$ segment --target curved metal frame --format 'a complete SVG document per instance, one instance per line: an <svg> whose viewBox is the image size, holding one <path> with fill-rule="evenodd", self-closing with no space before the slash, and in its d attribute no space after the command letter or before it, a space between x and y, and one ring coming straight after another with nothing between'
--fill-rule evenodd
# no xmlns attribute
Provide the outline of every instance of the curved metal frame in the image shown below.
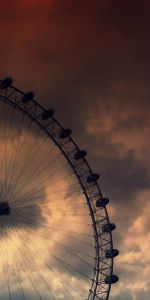
<svg viewBox="0 0 150 300"><path fill-rule="evenodd" d="M26 94L15 87L11 85L5 88L0 89L0 100L6 102L23 113L28 117L33 120L36 124L42 128L45 133L49 136L58 147L67 160L74 172L84 193L92 220L95 242L95 262L94 273L91 286L87 300L108 300L110 292L111 283L105 284L105 277L113 275L113 257L109 258L106 258L105 254L107 250L113 251L113 245L111 229L107 232L103 232L102 229L103 225L110 223L109 218L107 211L106 206L102 207L96 207L96 203L97 199L102 199L103 197L102 193L96 179L96 181L89 183L87 181L87 177L93 174L92 170L85 158L75 160L74 155L80 149L70 135L64 139L61 139L59 136L60 132L64 129L62 125L52 116L44 121L41 117L45 111L44 107L39 104L33 99L26 103L22 102L22 97Z"/></svg>

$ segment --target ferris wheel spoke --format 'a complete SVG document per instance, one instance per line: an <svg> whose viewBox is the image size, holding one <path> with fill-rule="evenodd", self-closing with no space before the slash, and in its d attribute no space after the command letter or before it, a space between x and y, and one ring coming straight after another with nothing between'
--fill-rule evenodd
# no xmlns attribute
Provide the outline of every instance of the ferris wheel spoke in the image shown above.
<svg viewBox="0 0 150 300"><path fill-rule="evenodd" d="M20 148L21 138L22 133L25 120L25 118L24 113L21 117L20 124L21 122L20 126L18 126L14 125L14 128L12 130L12 134L14 134L14 144L12 144L12 149L13 147L14 151L12 151L12 155L13 154L10 160L9 167L9 172L12 177L13 174L11 172L11 169L13 169L13 165L15 165L17 157L16 157L19 152ZM15 133L16 131L16 135L15 137Z"/></svg>
<svg viewBox="0 0 150 300"><path fill-rule="evenodd" d="M74 249L68 245L67 245L63 243L58 242L58 240L54 237L49 237L48 234L43 234L42 236L48 240L51 241L53 241L64 250L64 248L67 253L74 254L72 255L77 257L76 258L80 260L82 262L89 266L91 268L93 268L93 266L86 260L82 257L78 256L77 253L83 255L84 257L88 257L88 259L91 258L89 259L94 259L94 257L85 252L81 251L81 249ZM31 235L31 232L30 233Z"/></svg>
<svg viewBox="0 0 150 300"><path fill-rule="evenodd" d="M4 108L5 122L5 159L4 157L5 163L5 200L7 200L7 192L8 184L8 180L9 174L8 176L9 164L9 159L8 159L10 155L10 143L9 138L12 142L13 139L11 137L11 131L14 124L15 110L13 107L10 114L7 113L6 104Z"/></svg>
<svg viewBox="0 0 150 300"><path fill-rule="evenodd" d="M18 287L18 289L20 293L21 299L27 300L26 299L24 296L22 289L21 284L16 275L14 271L13 269L12 271L12 267L8 265L9 260L10 261L7 250L7 243L8 242L4 241L5 245L5 249L3 249L3 253L5 257L6 255L7 260L6 261L6 265L8 266L3 265L3 267L5 275L8 291L9 300L10 299L12 299L12 294L13 294L10 289L10 285L9 281L10 277L11 274L12 278L14 278L14 280L16 283ZM3 220L6 225L6 220ZM9 232L9 229L6 230ZM9 268L10 270L10 274L9 273ZM4 248L3 246L2 244L2 248ZM7 271L6 269L7 267Z"/></svg>
<svg viewBox="0 0 150 300"><path fill-rule="evenodd" d="M25 217L24 213L18 212L20 211L16 209L15 212L15 216L20 216L25 224L26 221L26 225L28 225L33 226L33 229L35 224L37 227L38 225L48 229L52 229L52 230L56 229L60 229L57 231L64 232L66 232L73 233L81 235L88 237L91 237L91 235L85 233L72 231L70 230L65 230L59 228L61 227L52 226L44 225L45 224L41 225L40 223L35 223L34 221L34 223L30 220L33 220L33 216L37 216L37 214L35 213L28 213L28 216ZM87 242L86 244L88 244Z"/></svg>
<svg viewBox="0 0 150 300"><path fill-rule="evenodd" d="M43 177L42 174L44 172L50 167L48 166L45 168L44 168L42 173L39 174L38 175L36 178L36 180L39 176L42 176L42 178L43 178L41 182L41 184L47 183L46 182L51 179L50 184L50 186L52 186L59 181L63 181L62 180L63 177L63 179L65 179L74 176L73 172L72 174L68 174L68 170L66 170L66 165L67 167L68 163L66 163L63 165L54 172L53 171L52 175L48 174L47 173L45 177ZM62 178L60 178L55 177L60 173L62 174L62 177ZM32 180L32 183L35 179L34 177ZM62 172L64 169L64 173ZM66 173L67 171L67 175Z"/></svg>
<svg viewBox="0 0 150 300"><path fill-rule="evenodd" d="M82 276L90 280L90 278L82 273L77 269L73 266L69 264L69 263L62 260L58 257L55 255L54 254L52 251L49 251L52 256L58 261L59 261L59 264L61 262L67 266L67 267L71 268L74 272L78 273ZM69 272L73 275L75 274L73 272L69 270ZM25 238L25 240L28 240L29 242L29 238ZM36 254L37 256L37 252L36 250ZM24 240L24 238L22 239ZM91 265L90 267L92 267Z"/></svg>
<svg viewBox="0 0 150 300"><path fill-rule="evenodd" d="M27 160L29 161L26 161L23 165L23 167L22 167L20 172L17 177L14 183L12 184L16 186L17 186L16 183L18 184L18 180L19 182L21 178L24 173L28 168L29 166L31 167L30 163L31 164L34 157L35 160L35 155L36 155L34 152L30 158L28 155ZM53 150L55 149L55 145L51 145L53 146L49 149L45 159L44 158L43 162L41 162L40 161L41 158L38 160L38 164L40 162L41 164L41 166L44 162L45 163L46 158L48 158L48 157ZM38 153L41 149L41 148L39 145L38 150L35 151ZM40 166L40 163L38 166L36 164L36 169L37 171ZM35 170L31 173L34 174ZM27 177L28 183L30 180L29 178L29 181ZM32 149L33 151L33 148Z"/></svg>
<svg viewBox="0 0 150 300"><path fill-rule="evenodd" d="M32 285L32 286L34 293L34 298L35 296L37 300L43 300L43 299L40 293L37 282L34 277L33 271L31 270L30 265L26 256L26 254L23 250L19 250L20 254L24 255L23 256L23 268L22 268L26 276Z"/></svg>
<svg viewBox="0 0 150 300"><path fill-rule="evenodd" d="M29 149L29 154L27 156L21 171L18 176L20 178L23 174L25 170L27 170L28 167L31 167L31 164L34 158L35 161L35 157L39 163L39 160L40 162L41 156L39 157L37 156L42 150L46 144L47 142L48 144L47 137L46 135L42 140L42 145L40 139L39 139L40 143L38 146L38 142L36 143L38 137L39 137L39 132L41 131L41 127L38 133L37 131L37 134L34 139L32 144ZM47 154L44 156L47 156L47 159L48 157L53 150L55 149L55 145L52 145L49 149ZM35 149L34 147L35 144ZM37 169L37 164L36 167Z"/></svg>
<svg viewBox="0 0 150 300"><path fill-rule="evenodd" d="M21 283L20 276L18 273L18 270L16 275L16 271L13 267L13 269L11 269L11 274L14 279L15 283L16 282L18 289L18 291L21 297L21 299L26 300L26 298L23 291Z"/></svg>
<svg viewBox="0 0 150 300"><path fill-rule="evenodd" d="M5 190L4 192L5 187L4 189L5 182L2 182L1 185L1 196L3 200L5 197Z"/></svg>
<svg viewBox="0 0 150 300"><path fill-rule="evenodd" d="M5 188L4 190L5 182L5 107L3 102L2 112L1 125L2 132L1 135L2 146L1 144L1 161L2 161L1 165L2 181L2 185L3 197L5 197Z"/></svg>
<svg viewBox="0 0 150 300"><path fill-rule="evenodd" d="M15 216L16 218L17 216L17 215L21 217L20 223L21 222L23 223L21 224L27 225L25 226L29 225L28 228L29 226L34 230L35 230L35 226L39 226L39 223L35 223L34 221L34 223L23 215L23 214L16 213ZM72 235L69 234L63 231L61 231L61 234L72 240L72 239L78 242L91 248L93 248L93 246L89 243L85 241L72 236ZM49 227L50 229L54 230L55 228L56 227L51 227L53 226ZM41 227L45 227L44 225ZM45 226L47 227L49 226Z"/></svg>
<svg viewBox="0 0 150 300"><path fill-rule="evenodd" d="M61 282L64 282L67 286L68 287L64 286L65 288L65 290L66 288L68 293L69 291L69 293L73 299L76 299L71 293L69 289L70 288L79 296L83 299L84 299L83 295L81 295L77 289L73 288L71 284L70 285L68 281L64 279L64 277L59 274L61 273L56 272L51 266L50 264L47 264L47 266L55 275L55 276L61 280Z"/></svg>
<svg viewBox="0 0 150 300"><path fill-rule="evenodd" d="M11 131L14 125L15 113L15 111L14 106L11 111L11 118L10 115L7 119L7 124L9 123L10 124L6 127L8 127L8 133L6 139L7 143L6 141L6 145L8 143L10 143L9 140L10 137L10 140L14 140L11 138ZM8 177L9 164L8 162L7 165L7 175ZM9 119L11 121L9 122L8 121ZM5 106L6 108L6 105Z"/></svg>
<svg viewBox="0 0 150 300"><path fill-rule="evenodd" d="M55 254L51 252L52 256L56 259L57 262L58 260L59 264L64 266L67 271L68 269L69 273L70 273L74 276L76 277L77 275L75 274L78 274L84 278L85 278L84 280L84 284L87 285L87 289L88 288L87 281L86 283L85 279L91 280L91 278L90 278L86 275L81 272L76 268L69 263L65 261L59 257L55 255Z"/></svg>
<svg viewBox="0 0 150 300"><path fill-rule="evenodd" d="M13 205L14 204L17 204L17 205L15 207L20 210L21 209L23 209L24 212L26 212L30 209L35 208L35 204L36 206L37 202L33 201L33 205L32 203L32 200L34 200L34 199L29 199L29 203L31 204L28 204L28 200L27 202L26 199L22 199L25 201L26 201L25 205L23 201L23 203L21 203L22 205L19 205L17 203L19 203L20 204L20 201L19 200L17 201L19 202L15 203L13 201ZM90 223L82 222L78 222L79 225L83 225L90 226L91 228L91 224ZM60 209L60 205L52 205L52 203L50 207L53 209ZM86 205L87 207L87 203L79 203L80 211L81 213L81 208L83 205L83 209ZM76 221L72 220L71 219L71 223L76 223ZM48 203L50 202L48 201L46 202L45 200L44 205ZM71 208L74 209L74 207L71 203ZM59 200L61 199L59 198L54 198ZM37 200L37 197L34 198ZM40 197L41 199L41 196ZM76 209L76 206L75 207Z"/></svg>
<svg viewBox="0 0 150 300"><path fill-rule="evenodd" d="M89 255L85 252L80 251L82 250L77 250L77 249L75 250L69 246L63 243L58 242L56 239L57 238L49 238L48 235L45 234L44 236L47 240L52 241L54 241L56 244L57 245L67 252L67 253L72 255L78 259L78 260L87 265L91 268L93 268L93 265L92 265L86 260L82 257L78 256L77 253L80 254L82 254L85 258L85 256L89 258L87 259L91 258L94 259L94 257L90 255Z"/></svg>
<svg viewBox="0 0 150 300"><path fill-rule="evenodd" d="M93 237L91 235L83 232L74 231L61 229L59 228L61 227L52 226L44 225L42 226L47 228L54 229L60 229L58 231L67 232L74 234L77 234L82 235L88 237Z"/></svg>
<svg viewBox="0 0 150 300"><path fill-rule="evenodd" d="M40 181L40 185L45 183L52 178L58 174L61 170L65 169L65 168L67 164L64 165L55 172L56 173L50 176L49 174L47 175L46 173L46 176L41 180ZM32 182L34 182L35 178L37 180L38 177L43 175L42 174L41 172L40 174L37 175L39 176L33 176L35 177L31 179L33 180L27 180L26 184L24 184L22 188L18 191L12 196L16 197L19 193L20 192L23 190L24 187L25 189L28 185L28 181L29 182L31 186ZM69 177L73 176L73 174L69 175L69 174L65 175L63 177L64 180L65 179ZM55 183L54 181L50 184L52 185L57 182L61 180L63 180L61 179L57 180L59 179L55 180ZM44 172L49 168L49 165L47 166L43 169L43 173ZM37 184L36 184L32 186L31 190L35 190L33 189L35 188Z"/></svg>
<svg viewBox="0 0 150 300"><path fill-rule="evenodd" d="M6 176L7 160L6 156L7 154L7 139L6 124L6 106L4 106L4 199L6 199Z"/></svg>
<svg viewBox="0 0 150 300"><path fill-rule="evenodd" d="M15 195L13 196L15 196L21 191L28 186L29 182L31 184L32 181L36 179L35 178L37 177L37 174L39 177L39 169L42 165L44 162L46 165L42 171L44 171L49 168L53 164L61 158L61 154L60 152L59 157L57 157L51 161L49 162L51 163L47 164L47 158L50 154L50 152L48 152L47 157L43 157L45 158L41 161L40 162L40 163L36 165L36 169L34 169L32 173L30 175L17 191ZM55 146L51 147L54 149ZM41 173L40 174L41 176Z"/></svg>
<svg viewBox="0 0 150 300"><path fill-rule="evenodd" d="M50 241L54 241L57 244L64 249L65 249L65 251L69 253L69 252L75 256L84 263L85 263L91 267L93 266L91 265L90 265L88 261L86 261L81 257L78 256L77 253L82 254L82 255L87 257L90 258L94 259L94 257L90 255L85 252L80 251L82 250L77 249L75 250L69 246L63 243L58 242L56 238L52 237L49 237L48 234L44 233L43 232L42 237L43 237ZM71 233L75 233L80 234L80 232L78 233L79 232L75 232L64 230L63 231ZM53 227L51 228L49 228L53 230L55 228ZM29 231L29 234L31 234L31 231ZM91 237L90 234L89 237ZM57 230L56 231L57 233Z"/></svg>
<svg viewBox="0 0 150 300"><path fill-rule="evenodd" d="M4 219L2 219L1 224L1 228L0 228L2 236L4 234L5 228L5 224Z"/></svg>
<svg viewBox="0 0 150 300"><path fill-rule="evenodd" d="M75 192L76 189L77 193L79 190L81 193L81 188L79 187L77 183L71 184L68 189L68 187L64 189L60 188L59 189L55 187L53 188L50 186L52 186L54 185L50 183L48 186L49 188L51 187L51 192L49 193L47 193L47 195L51 193L52 191L55 195L58 194L59 196L59 192L61 197L61 191L68 192L68 193L71 192ZM37 193L44 191L45 191L45 187L42 187L39 189L36 188L36 186L35 184L32 188L22 195L25 196L23 195L27 195L31 196L34 195L35 191ZM43 185L45 182L45 180L44 180L40 182L40 185ZM63 175L63 179L65 178ZM54 182L56 183L59 181ZM33 193L30 192L34 191L33 192ZM68 174L67 176L69 177ZM50 177L49 178L50 180Z"/></svg>
<svg viewBox="0 0 150 300"><path fill-rule="evenodd" d="M10 182L10 188L13 182L13 180L17 172L17 169L19 165L21 157L22 157L23 153L23 151L22 151L26 142L27 137L32 125L32 122L31 119L24 134L21 138L20 136L20 144L18 145L18 149L16 154L12 168L10 171L10 173L12 173L11 179Z"/></svg>
<svg viewBox="0 0 150 300"><path fill-rule="evenodd" d="M74 177L74 176L73 172L72 174L68 174L68 171L66 175L66 169L64 173L62 171L61 175L62 173L62 178L59 178L59 176L56 180L55 176L59 174L61 170L63 170L66 166L66 165L64 166L58 170L58 172L50 176L51 175L47 175L45 178L44 177L40 183L42 184L49 183L49 187L51 187L55 185L55 184L63 181L67 179L68 178L70 179ZM77 186L77 182L76 184L73 184ZM54 177L54 181L53 179ZM51 178L51 182L50 180ZM79 190L79 187L78 188Z"/></svg>
<svg viewBox="0 0 150 300"><path fill-rule="evenodd" d="M15 184L17 181L19 177L20 180L21 172L22 171L23 172L25 168L26 164L26 161L25 161L21 169L21 171L20 170L18 177L17 175L17 179L15 179L15 183L13 181L13 189L15 189ZM12 187L10 185L9 188L7 191L8 192L6 193L11 192ZM33 150L31 147L31 152ZM30 154L31 154L31 153L30 152ZM28 156L29 158L29 155ZM11 172L12 172L12 171L11 170Z"/></svg>
<svg viewBox="0 0 150 300"><path fill-rule="evenodd" d="M9 274L9 270L8 261L10 260L8 260L4 263L2 263L2 268L0 269L4 269L3 270L5 281L5 283L7 287L5 288L7 288L9 300L11 300L11 293L10 289ZM1 258L3 261L4 257L4 256L6 252L3 245L1 247Z"/></svg>
<svg viewBox="0 0 150 300"><path fill-rule="evenodd" d="M64 213L63 211L63 216L70 216L68 217L73 216L77 217L80 216L89 216L89 214L85 213L80 214L74 213ZM37 213L35 212L28 212L28 217L27 215L26 219L29 217L37 216ZM22 215L21 212L19 213L20 210L16 208L15 211L16 211L18 215L23 216L25 218L22 212ZM52 213L52 216L62 216L62 212L60 213ZM79 233L77 234L81 234L86 236L90 236L88 234L84 233ZM43 227L45 227L49 228L49 226L47 225L43 225ZM60 229L60 231L65 231L61 229ZM75 231L73 232L72 230L72 233L76 233ZM55 228L57 228L56 226Z"/></svg>
<svg viewBox="0 0 150 300"><path fill-rule="evenodd" d="M33 265L34 270L38 273L38 277L39 275L45 285L47 289L47 292L48 290L51 296L52 296L54 300L56 300L56 298L53 291L51 286L47 283L47 281L42 274L37 266L33 261L34 261L34 257L30 254L29 256L28 250L27 252L28 254L29 265L30 263L32 267ZM27 250L27 247L24 245L24 248Z"/></svg>
<svg viewBox="0 0 150 300"><path fill-rule="evenodd" d="M40 223L34 220L34 223L33 221L33 217L32 219L30 218L28 217L30 216L24 217L24 215L18 212L17 213L16 211L15 216L18 217L16 216L21 217L22 220L19 221L25 220L21 223L23 223L27 226L29 226L33 228L34 230L35 228L40 226Z"/></svg>
<svg viewBox="0 0 150 300"><path fill-rule="evenodd" d="M83 255L84 257L88 257L89 260L89 258L93 260L94 258L94 257L85 252L80 251L82 250L77 249L75 250L71 247L63 243L55 242L57 243L61 246L65 248L66 249L67 249L73 253L73 256L75 252L76 253ZM84 260L87 265L88 263L91 268L91 265L86 261L80 257L79 258L80 260L81 258L84 263Z"/></svg>
<svg viewBox="0 0 150 300"><path fill-rule="evenodd" d="M8 126L8 130L7 141L10 143L11 142L12 145L13 141L13 137L11 137L11 131L14 126L15 114L16 111L14 107L12 109L11 118L7 118L10 119L10 126ZM9 156L10 158L7 164L7 180L9 176L9 171L11 159L13 158L13 153L12 155L11 151L9 151ZM7 184L6 188L6 192L7 194L8 183ZM10 138L10 142L9 142L9 138Z"/></svg>
<svg viewBox="0 0 150 300"><path fill-rule="evenodd" d="M17 155L15 161L15 167L13 169L13 174L14 176L17 171L17 168L19 165L21 157L23 153L23 149L24 147L27 143L27 141L28 135L31 129L33 124L32 120L30 120L28 126L27 124L27 128L26 129L22 129L22 136L20 138L20 144L18 146Z"/></svg>
<svg viewBox="0 0 150 300"><path fill-rule="evenodd" d="M18 247L18 250L22 258L22 263L19 263L21 268L24 272L26 276L32 285L32 287L35 293L36 299L40 300L44 299L41 296L38 285L37 280L35 280L34 272L33 272L31 268L31 264L28 259L27 254L23 247L22 248ZM18 229L17 231L15 223L14 221L13 226L15 233L14 233L16 236L18 240Z"/></svg>
<svg viewBox="0 0 150 300"><path fill-rule="evenodd" d="M15 196L12 197L17 199L15 201L11 200L11 204L13 205L22 204L20 203L24 201L22 200L26 200L26 204L29 203L39 204L43 204L50 203L50 201L48 201L48 197L49 195L55 199L55 201L58 200L63 199L66 201L70 199L70 196L77 194L79 198L81 192L79 188L77 187L75 188L70 189L69 194L70 195L68 198L68 195L66 199L66 193L68 194L66 189L60 189L60 192L62 192L62 194L58 193L55 189L51 189L51 191L50 192L45 194L45 192L46 188L42 188L41 190L36 191L37 194L34 193L36 192L31 193L31 191L28 195L30 196L27 198L27 194L21 195L18 194L17 197L13 197ZM41 193L39 196L39 191ZM87 205L87 203L83 204L86 205ZM58 196L60 197L57 197Z"/></svg>
<svg viewBox="0 0 150 300"><path fill-rule="evenodd" d="M59 189L59 193L58 190L56 193L56 189L50 189L52 190L48 193L46 193L46 196L47 200L44 200L45 194L45 188L41 188L40 190L36 190L31 193L31 189L29 192L22 195L19 195L18 193L18 198L17 196L15 201L11 200L11 204L14 206L15 204L18 208L19 205L24 205L23 201L27 201L26 202L27 207L29 204L34 205L31 203L38 204L43 204L50 203L50 201L48 198L49 194L51 196L56 200L64 199L66 201L64 202L71 201L70 198L73 194L75 196L76 194L79 198L82 194L81 193L81 189L77 187L69 191L69 196L66 197L66 191L68 193L66 190L67 189ZM87 205L86 201L85 203L82 203L82 205L87 206ZM41 198L41 202L39 201ZM39 194L40 191L40 196Z"/></svg>
<svg viewBox="0 0 150 300"><path fill-rule="evenodd" d="M17 144L16 149L15 149L10 162L9 164L8 179L10 176L8 187L8 189L7 194L9 190L10 190L14 174L13 170L14 170L16 163L17 157L19 153L20 147L19 142L21 142L20 139L21 141L21 136L23 128L23 125L25 121L25 117L23 113L21 120L21 125L17 133L17 138L16 136L17 142ZM15 141L16 143L16 140Z"/></svg>
<svg viewBox="0 0 150 300"><path fill-rule="evenodd" d="M58 273L55 271L54 270L51 265L50 266L47 262L46 265L52 272L52 273L56 274L54 275L62 281L60 282L65 282L66 285L72 288L72 290L76 292L80 297L84 299L84 297L80 294L79 293L79 292L70 285L69 282L64 279L60 274L61 273ZM21 237L23 236L20 237L22 241L22 238L26 246L26 244L27 240L29 243L30 239L27 237ZM73 296L68 288L69 287L67 287L63 285L63 286L73 299L74 299L74 296ZM36 248L36 252L35 253L35 248L33 252L34 254L35 255L40 257L41 256L41 252L40 254L39 252ZM33 256L31 255L31 251L30 254L32 262L33 262ZM35 256L34 257L35 259Z"/></svg>
<svg viewBox="0 0 150 300"><path fill-rule="evenodd" d="M20 234L19 232L18 234L20 239L21 239L23 246L24 249L28 256L27 257L28 260L30 265L32 265L34 269L40 276L45 285L47 289L50 293L50 295L54 298L52 299L56 300L56 296L55 298L52 288L47 282L47 281L39 269L36 263L35 262L35 255L33 258L33 256L29 250L26 244L25 242L24 244L24 239ZM16 232L17 234L17 230L15 227ZM21 251L22 255L23 254L22 252L22 248ZM37 257L37 254L36 255Z"/></svg>
<svg viewBox="0 0 150 300"><path fill-rule="evenodd" d="M89 263L90 262L86 260L79 256L77 255L80 254L84 256L84 257L88 257L88 259L91 258L89 259L94 259L94 257L90 255L85 252L80 251L82 250L77 249L75 250L71 247L63 243L58 242L56 239L51 239L54 240L57 245L64 249L65 249L66 252L71 254L76 257L76 258L90 267L93 268L93 266Z"/></svg>
<svg viewBox="0 0 150 300"><path fill-rule="evenodd" d="M34 147L37 141L39 135L41 131L41 128L38 128L38 130L35 136L34 137L29 149L28 150L25 158L24 161L23 165L16 179L17 182L18 178L20 178L24 172L30 164L33 158L34 156L35 158L36 153L37 153L41 150L40 147L37 147L35 152L33 154L33 150L35 149ZM46 136L45 139L46 141Z"/></svg>
<svg viewBox="0 0 150 300"><path fill-rule="evenodd" d="M48 235L49 234L43 233L42 232L42 237L46 238L48 240L53 241L53 240L57 243L63 247L67 249L69 249L73 251L73 247L72 249L71 247L66 245L62 243L60 243L53 237L49 238ZM94 257L84 252L84 254L81 250L77 249L76 251L81 254L90 258L94 258ZM27 229L25 230L29 233L27 234L32 234L32 230ZM77 239L74 237L72 237L74 240L82 242L82 240ZM52 230L56 229L54 227L50 227L50 230L54 231ZM71 236L67 234L67 237L69 237ZM86 243L86 245L90 245L91 247L91 245ZM34 226L33 228L31 224L32 229L34 229ZM23 223L25 222L23 221L22 221ZM84 240L83 243L85 243ZM67 230L66 232L68 232Z"/></svg>
<svg viewBox="0 0 150 300"><path fill-rule="evenodd" d="M8 294L9 300L11 300L12 299L11 294L10 286L9 279L9 268L7 264L7 269L6 271L3 265L3 268L5 275L6 280L8 289Z"/></svg>
<svg viewBox="0 0 150 300"><path fill-rule="evenodd" d="M3 167L2 163L3 163L2 157L3 143L1 146L1 154L0 159L1 157L0 162L0 188L1 188L3 177L2 171ZM0 140L3 141L3 127L2 118L0 118Z"/></svg>

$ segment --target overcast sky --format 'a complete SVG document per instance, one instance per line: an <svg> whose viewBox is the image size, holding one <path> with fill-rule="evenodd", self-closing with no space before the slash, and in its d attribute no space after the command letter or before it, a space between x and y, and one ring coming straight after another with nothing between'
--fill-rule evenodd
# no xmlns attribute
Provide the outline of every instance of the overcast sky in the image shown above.
<svg viewBox="0 0 150 300"><path fill-rule="evenodd" d="M150 54L150 41L149 37L150 27L150 6L149 1L141 0L79 0L7 0L1 2L0 11L0 77L12 76L17 87L26 91L33 90L38 101L47 107L54 108L58 118L64 125L73 129L73 136L80 146L88 150L88 158L95 171L100 173L100 185L103 193L111 199L111 203L108 209L112 221L117 224L117 229L114 235L114 245L120 249L120 256L116 259L115 272L120 278L120 282L113 287L110 299L115 300L150 300L150 259L149 255L150 235L149 231L150 225L150 173L149 169L150 163L149 153L150 145L150 93L149 86Z"/></svg>

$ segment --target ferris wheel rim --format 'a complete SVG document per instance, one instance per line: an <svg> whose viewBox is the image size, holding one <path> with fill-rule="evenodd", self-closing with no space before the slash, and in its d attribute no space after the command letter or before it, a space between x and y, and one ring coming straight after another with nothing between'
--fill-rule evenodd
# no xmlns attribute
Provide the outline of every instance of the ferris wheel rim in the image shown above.
<svg viewBox="0 0 150 300"><path fill-rule="evenodd" d="M94 234L95 248L95 261L94 274L91 280L92 282L87 300L94 300L103 299L108 300L110 292L111 286L111 282L105 283L104 278L113 276L113 256L106 259L105 255L102 257L101 253L105 254L103 248L102 244L102 239L107 236L107 242L109 245L109 250L113 252L113 242L111 230L109 228L108 232L101 232L102 226L110 223L106 205L97 209L95 199L104 199L99 185L97 181L98 177L95 181L87 182L88 176L98 175L93 173L92 169L89 164L86 158L84 157L76 160L73 155L75 155L80 149L70 134L65 138L60 138L60 133L66 130L58 120L53 116L53 112L51 110L51 116L46 119L42 119L43 114L47 111L43 106L33 99L33 98L26 102L23 101L23 97L25 97L26 93L22 91L11 85L10 85L5 88L0 89L0 100L7 103L17 109L23 113L40 127L51 139L59 149L66 159L71 167L76 176L84 194L88 207L91 216ZM103 220L98 218L98 212L104 214ZM80 167L80 163L82 164L82 168L85 168L85 173L82 173ZM69 148L69 149L73 150L70 155L70 150L65 150ZM53 132L52 127L56 128ZM104 263L105 268L101 267ZM109 264L108 268L105 266ZM96 190L93 193L92 190Z"/></svg>

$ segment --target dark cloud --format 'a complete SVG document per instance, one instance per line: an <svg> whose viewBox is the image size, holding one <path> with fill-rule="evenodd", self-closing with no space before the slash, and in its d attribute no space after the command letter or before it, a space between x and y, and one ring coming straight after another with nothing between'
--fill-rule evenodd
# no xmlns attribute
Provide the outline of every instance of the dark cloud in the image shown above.
<svg viewBox="0 0 150 300"><path fill-rule="evenodd" d="M149 291L145 291L143 290L142 292L138 292L137 295L137 300L142 300L140 299L149 300Z"/></svg>
<svg viewBox="0 0 150 300"><path fill-rule="evenodd" d="M120 226L120 236L122 227L128 228L142 209L137 199L141 192L149 190L149 139L148 135L149 125L149 99L150 95L149 90L150 47L149 36L149 14L150 8L149 1L124 1L119 0L111 1L60 1L38 1L38 6L24 1L6 1L1 4L0 20L1 32L0 42L1 48L0 52L1 76L11 75L15 80L16 85L25 90L34 90L38 101L48 107L52 107L56 110L56 114L66 127L73 127L73 135L82 148L87 148L89 160L95 170L100 172L101 176L100 183L103 191L111 198L115 209L121 209L122 217L118 213L116 217ZM97 124L91 132L87 130L91 117L96 119ZM127 291L124 295L116 296L115 300L132 299ZM104 125L105 118L112 123L107 132ZM137 136L139 138L131 146L131 140ZM119 135L123 138L116 142L114 137ZM143 300L143 294L139 293L137 297ZM131 211L133 204L135 209ZM145 293L145 299L149 295ZM139 150L141 155L139 159Z"/></svg>
<svg viewBox="0 0 150 300"><path fill-rule="evenodd" d="M121 295L123 294L121 292L119 295L112 297L112 299L117 300L132 300L133 299L132 294L131 296L129 292L126 292L125 295Z"/></svg>
<svg viewBox="0 0 150 300"><path fill-rule="evenodd" d="M130 201L131 205L131 200L134 201L135 197L139 192L150 188L150 175L148 170L143 165L143 163L139 161L134 157L134 153L130 150L127 154L122 157L113 157L106 160L102 157L99 161L99 167L102 171L102 185L107 192L108 190L108 194L113 196L113 200L120 201Z"/></svg>

